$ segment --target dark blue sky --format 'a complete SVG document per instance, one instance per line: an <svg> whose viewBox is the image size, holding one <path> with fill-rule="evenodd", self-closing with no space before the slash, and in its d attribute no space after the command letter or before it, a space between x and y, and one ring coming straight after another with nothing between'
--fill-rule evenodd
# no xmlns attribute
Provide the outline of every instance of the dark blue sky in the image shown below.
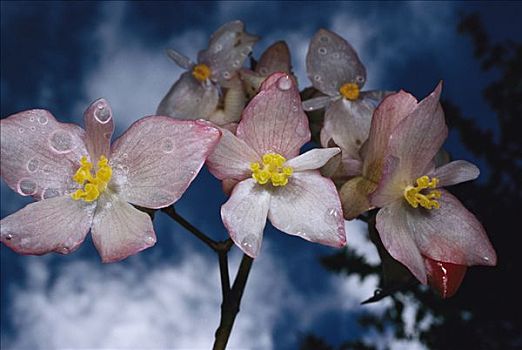
<svg viewBox="0 0 522 350"><path fill-rule="evenodd" d="M482 98L482 90L499 72L483 73L474 58L470 41L456 32L460 14L478 11L492 40L519 39L522 35L519 23L522 5L510 2L472 3L280 2L230 2L226 3L162 2L101 3L97 2L3 2L1 6L1 117L30 108L48 108L60 121L82 122L82 113L89 103L100 97L107 98L114 111L118 135L136 119L153 113L160 100L181 72L164 54L164 48L172 47L194 58L214 30L228 20L242 19L249 32L263 37L253 52L256 57L275 40L288 40L301 89L309 85L304 68L304 58L309 39L321 26L335 31L353 43L368 71L367 88L393 90L402 88L421 98L431 91L440 79L444 81L443 96L456 103L465 115L475 119L482 127L498 132L494 115ZM217 323L220 293L216 258L201 244L159 212L154 222L158 237L157 246L117 264L102 265L89 237L78 251L68 256L22 257L1 246L1 348L132 347L163 348L169 346L206 347ZM263 349L295 349L301 333L312 330L336 343L352 336L370 337L356 323L355 316L367 312L383 312L387 303L364 308L357 304L372 292L376 282L369 279L361 282L331 275L321 268L316 257L335 251L288 236L267 227L261 255L254 267L245 296L244 304L231 340L232 345ZM219 207L226 199L218 182L204 170L176 206L193 224L219 240L227 237L219 216ZM1 183L1 218L31 201L19 196ZM451 132L446 147L455 158L482 163L461 146L458 134ZM375 253L364 240L364 231L350 226L348 241L375 260ZM233 253L233 269L237 265L239 253Z"/></svg>

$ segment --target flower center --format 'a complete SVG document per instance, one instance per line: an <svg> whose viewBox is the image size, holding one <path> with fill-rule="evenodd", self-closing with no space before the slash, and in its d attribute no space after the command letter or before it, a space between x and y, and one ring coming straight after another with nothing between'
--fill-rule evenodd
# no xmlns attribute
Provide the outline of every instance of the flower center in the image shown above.
<svg viewBox="0 0 522 350"><path fill-rule="evenodd" d="M108 164L108 160L103 154L97 164L97 171L93 177L92 172L93 164L87 161L87 157L83 156L80 161L81 165L73 177L74 181L84 187L83 189L79 189L71 195L74 200L78 200L82 199L87 202L91 202L97 199L105 190L112 176L112 169Z"/></svg>
<svg viewBox="0 0 522 350"><path fill-rule="evenodd" d="M417 208L419 205L427 209L440 208L440 204L435 200L441 197L441 192L437 190L428 190L423 193L420 192L427 189L432 189L436 188L438 181L437 177L431 179L427 176L423 176L416 179L417 186L407 186L404 190L404 196L407 201L413 208Z"/></svg>
<svg viewBox="0 0 522 350"><path fill-rule="evenodd" d="M193 67L192 74L198 81L202 82L208 79L211 75L211 69L205 64L199 64Z"/></svg>
<svg viewBox="0 0 522 350"><path fill-rule="evenodd" d="M339 91L340 93L345 99L353 101L358 99L360 94L360 90L358 85L354 83L345 83L340 87Z"/></svg>
<svg viewBox="0 0 522 350"><path fill-rule="evenodd" d="M284 157L279 154L273 153L268 153L262 156L263 163L263 167L257 162L250 163L250 168L252 171L252 178L258 183L262 185L267 184L270 180L273 186L284 186L288 183L288 179L293 173L293 169L287 166L283 168L283 164L287 161Z"/></svg>

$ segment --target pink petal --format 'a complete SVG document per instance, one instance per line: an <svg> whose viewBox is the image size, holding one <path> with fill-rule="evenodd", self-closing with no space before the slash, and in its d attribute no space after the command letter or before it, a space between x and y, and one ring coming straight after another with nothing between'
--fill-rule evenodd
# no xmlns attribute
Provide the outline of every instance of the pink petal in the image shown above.
<svg viewBox="0 0 522 350"><path fill-rule="evenodd" d="M371 204L368 197L371 192L375 190L376 184L361 176L359 176L345 182L341 189L339 194L342 205L344 217L348 220L351 220L372 208Z"/></svg>
<svg viewBox="0 0 522 350"><path fill-rule="evenodd" d="M282 41L278 41L265 50L261 56L256 66L255 71L266 77L273 73L278 72L291 73L291 63L290 52L286 42Z"/></svg>
<svg viewBox="0 0 522 350"><path fill-rule="evenodd" d="M440 167L435 169L433 173L428 176L435 177L439 180L438 187L444 187L475 179L479 176L480 172L479 168L473 164L469 162L462 160L457 160L444 165Z"/></svg>
<svg viewBox="0 0 522 350"><path fill-rule="evenodd" d="M207 119L217 108L219 96L219 90L212 84L200 83L192 76L191 72L185 72L180 77L173 85L158 107L156 114L161 115L170 116L179 119L188 119L192 120L199 119Z"/></svg>
<svg viewBox="0 0 522 350"><path fill-rule="evenodd" d="M81 157L87 155L84 139L84 130L77 125L58 122L49 111L36 109L18 113L0 121L1 145L0 158L1 176L12 189L25 196L32 195L36 200L62 195L74 190L77 186L72 178L80 164Z"/></svg>
<svg viewBox="0 0 522 350"><path fill-rule="evenodd" d="M379 207L383 207L403 197L404 189L409 185L414 185L414 180L410 180L404 170L401 166L400 161L397 157L391 156L387 156L384 160L382 166L382 172L380 180L374 190L369 196L372 206Z"/></svg>
<svg viewBox="0 0 522 350"><path fill-rule="evenodd" d="M298 155L300 147L310 140L310 132L307 118L301 107L299 92L294 80L285 73L275 73L265 80L258 95L255 96L245 108L237 130L237 136L247 142L258 154L277 153L289 159Z"/></svg>
<svg viewBox="0 0 522 350"><path fill-rule="evenodd" d="M334 33L324 29L320 29L314 36L310 43L306 59L307 74L314 87L323 93L332 96L339 95L339 88L346 83L357 83L361 88L364 84L366 79L366 71L359 58L356 52L346 40Z"/></svg>
<svg viewBox="0 0 522 350"><path fill-rule="evenodd" d="M226 83L232 77L234 72L241 68L244 62L251 52L254 44L260 38L244 32L244 24L240 21L233 21L225 24L212 34L209 44L208 49L199 52L198 57L198 62L209 65L212 71L212 79L219 82L221 84Z"/></svg>
<svg viewBox="0 0 522 350"><path fill-rule="evenodd" d="M156 243L156 237L153 228L151 219L149 215L137 209L117 196L113 195L111 196L104 196L99 200L98 209L94 218L91 232L94 243L104 263L115 262L126 258L143 250L152 246Z"/></svg>
<svg viewBox="0 0 522 350"><path fill-rule="evenodd" d="M441 198L437 200L440 205L440 209L425 210L421 208L414 209L408 206L405 201L401 201L407 206L406 217L407 223L410 227L412 236L423 255L438 261L470 266L475 265L496 265L496 254L483 227L476 217L463 206L458 199L445 190L440 190L442 194Z"/></svg>
<svg viewBox="0 0 522 350"><path fill-rule="evenodd" d="M44 200L32 203L0 221L0 241L18 253L23 254L39 255L51 252L57 252L63 254L67 254L77 249L84 240L91 226L95 208L95 204L88 204L82 201L76 201L67 195Z"/></svg>
<svg viewBox="0 0 522 350"><path fill-rule="evenodd" d="M283 165L292 167L294 172L297 172L317 169L323 166L333 157L340 152L340 148L316 148L289 160Z"/></svg>
<svg viewBox="0 0 522 350"><path fill-rule="evenodd" d="M116 188L122 198L131 203L148 208L159 208L167 206L177 201L197 175L209 154L213 151L219 141L220 133L218 129L203 121L183 121L161 116L152 116L143 118L136 122L114 143L110 163L113 168L113 180L110 185Z"/></svg>
<svg viewBox="0 0 522 350"><path fill-rule="evenodd" d="M417 100L411 95L401 90L397 93L387 96L375 110L373 116L372 120L365 152L365 160L363 170L363 174L374 181L379 181L380 177L382 164L387 150L391 134L398 124L414 110L417 105Z"/></svg>
<svg viewBox="0 0 522 350"><path fill-rule="evenodd" d="M225 129L221 129L222 133L222 137L218 145L212 154L207 158L207 165L211 173L219 179L231 179L242 180L251 176L250 164L253 162L260 162L261 157L246 143L237 137L231 132Z"/></svg>
<svg viewBox="0 0 522 350"><path fill-rule="evenodd" d="M416 278L423 284L427 284L427 277L424 262L418 247L413 238L411 223L408 219L408 204L404 201L398 200L383 208L378 212L376 220L376 227L379 233L383 245L393 258L405 265Z"/></svg>
<svg viewBox="0 0 522 350"><path fill-rule="evenodd" d="M237 184L234 189L230 198L221 208L221 215L223 222L235 244L246 254L254 258L258 255L261 247L263 232L266 222L267 215L270 203L270 194L266 189L259 185L252 179L247 179Z"/></svg>
<svg viewBox="0 0 522 350"><path fill-rule="evenodd" d="M362 161L357 159L352 159L344 157L342 160L343 174L346 176L352 177L354 176L358 176L362 174Z"/></svg>
<svg viewBox="0 0 522 350"><path fill-rule="evenodd" d="M194 64L190 59L181 53L176 51L172 49L167 49L167 54L179 67L184 69L187 70L191 69Z"/></svg>
<svg viewBox="0 0 522 350"><path fill-rule="evenodd" d="M86 146L91 158L91 162L96 163L102 155L106 157L110 156L110 142L114 129L114 123L112 115L112 111L106 100L100 99L91 104L85 112L84 115L84 119L86 131Z"/></svg>
<svg viewBox="0 0 522 350"><path fill-rule="evenodd" d="M401 170L408 174L409 179L415 179L426 174L425 172L428 165L434 158L447 136L448 131L444 119L444 114L440 105L439 100L442 86L440 82L434 91L419 103L409 116L402 120L391 134L389 143L390 153L399 158Z"/></svg>
<svg viewBox="0 0 522 350"><path fill-rule="evenodd" d="M331 180L323 177L317 171L295 172L286 186L273 190L268 216L273 226L286 233L298 236L307 240L335 247L343 247L346 243L346 237L340 200L336 188Z"/></svg>

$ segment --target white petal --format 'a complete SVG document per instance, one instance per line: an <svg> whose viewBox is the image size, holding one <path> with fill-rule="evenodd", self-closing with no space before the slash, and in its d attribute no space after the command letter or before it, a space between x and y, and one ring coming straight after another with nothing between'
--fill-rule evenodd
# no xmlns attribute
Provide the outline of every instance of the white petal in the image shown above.
<svg viewBox="0 0 522 350"><path fill-rule="evenodd" d="M340 148L334 147L336 148L319 148L313 149L307 152L289 160L283 165L287 166L292 167L294 171L301 171L318 169L324 165L334 156L340 152Z"/></svg>
<svg viewBox="0 0 522 350"><path fill-rule="evenodd" d="M305 111L312 111L324 108L325 107L329 104L335 99L330 96L318 96L320 97L315 97L302 102L302 106Z"/></svg>
<svg viewBox="0 0 522 350"><path fill-rule="evenodd" d="M189 58L182 54L172 49L167 49L166 53L178 66L186 70L189 70L194 64Z"/></svg>
<svg viewBox="0 0 522 350"><path fill-rule="evenodd" d="M221 215L223 222L235 244L245 253L254 258L259 254L265 225L270 202L270 194L264 187L259 185L252 179L247 179L237 184L234 189L230 198L221 208Z"/></svg>
<svg viewBox="0 0 522 350"><path fill-rule="evenodd" d="M446 164L440 167L436 168L434 172L429 177L435 177L439 180L438 187L444 187L475 179L479 176L480 172L479 168L473 164L469 162L462 160L458 160Z"/></svg>

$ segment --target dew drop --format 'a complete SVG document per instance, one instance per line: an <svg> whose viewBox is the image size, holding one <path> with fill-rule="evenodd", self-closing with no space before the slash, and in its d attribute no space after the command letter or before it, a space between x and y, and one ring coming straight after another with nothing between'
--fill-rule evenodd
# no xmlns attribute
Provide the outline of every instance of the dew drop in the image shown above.
<svg viewBox="0 0 522 350"><path fill-rule="evenodd" d="M239 60L236 60L234 61L232 66L235 68L236 68L240 67L241 63Z"/></svg>
<svg viewBox="0 0 522 350"><path fill-rule="evenodd" d="M319 38L320 42L321 42L325 43L329 41L329 38L326 36L322 36Z"/></svg>
<svg viewBox="0 0 522 350"><path fill-rule="evenodd" d="M379 296L383 293L382 289L378 288L376 290L375 288L374 295L375 297Z"/></svg>
<svg viewBox="0 0 522 350"><path fill-rule="evenodd" d="M7 234L5 238L7 239L5 240L12 240L13 239L13 235L11 234Z"/></svg>
<svg viewBox="0 0 522 350"><path fill-rule="evenodd" d="M320 75L315 75L314 78L314 80L319 82L320 80L321 82L322 78Z"/></svg>
<svg viewBox="0 0 522 350"><path fill-rule="evenodd" d="M24 129L23 128L19 128L18 131L20 134L24 133Z"/></svg>
<svg viewBox="0 0 522 350"><path fill-rule="evenodd" d="M27 170L32 173L37 171L38 169L39 161L37 159L33 158L34 159L30 159L27 164Z"/></svg>
<svg viewBox="0 0 522 350"><path fill-rule="evenodd" d="M340 58L340 54L336 52L337 53L333 53L332 56L332 58L336 59L336 60Z"/></svg>
<svg viewBox="0 0 522 350"><path fill-rule="evenodd" d="M64 130L58 130L51 134L50 141L50 145L53 150L58 153L67 153L72 151L73 146L73 142L72 137L70 133Z"/></svg>
<svg viewBox="0 0 522 350"><path fill-rule="evenodd" d="M65 246L63 248L62 246L59 250L59 253L63 254L66 255L64 254L68 254L72 251L71 250L69 247Z"/></svg>
<svg viewBox="0 0 522 350"><path fill-rule="evenodd" d="M112 135L112 134L111 132L108 132L104 133L104 138L108 140L110 140Z"/></svg>
<svg viewBox="0 0 522 350"><path fill-rule="evenodd" d="M50 188L48 188L44 190L42 194L42 199L48 199L60 196L60 193L58 189Z"/></svg>
<svg viewBox="0 0 522 350"><path fill-rule="evenodd" d="M42 172L47 175L50 174L51 170L50 172L50 167L46 165L42 168Z"/></svg>
<svg viewBox="0 0 522 350"><path fill-rule="evenodd" d="M340 210L337 208L331 208L327 210L325 217L325 221L328 223L332 224L336 224L338 223L341 216Z"/></svg>
<svg viewBox="0 0 522 350"><path fill-rule="evenodd" d="M256 252L258 249L258 242L259 242L254 235L250 234L249 234L243 238L241 242L241 245L249 250L253 252Z"/></svg>
<svg viewBox="0 0 522 350"><path fill-rule="evenodd" d="M292 82L290 78L286 75L281 77L278 80L277 85L279 89L284 91L289 90L292 86Z"/></svg>
<svg viewBox="0 0 522 350"><path fill-rule="evenodd" d="M174 143L171 138L165 138L161 143L161 149L164 153L168 153L166 154L173 152L174 148Z"/></svg>
<svg viewBox="0 0 522 350"><path fill-rule="evenodd" d="M216 53L220 52L223 48L221 44L217 44L216 46L215 44L214 52Z"/></svg>
<svg viewBox="0 0 522 350"><path fill-rule="evenodd" d="M29 179L23 179L19 181L18 186L18 192L22 195L26 196L33 195L37 190L37 185L33 180Z"/></svg>
<svg viewBox="0 0 522 350"><path fill-rule="evenodd" d="M153 236L148 236L145 238L145 242L149 244L151 244L155 243L156 240L155 239Z"/></svg>
<svg viewBox="0 0 522 350"><path fill-rule="evenodd" d="M128 158L128 154L127 153L123 153L122 156L124 158Z"/></svg>
<svg viewBox="0 0 522 350"><path fill-rule="evenodd" d="M35 117L33 116L31 116L30 119L31 122L34 122L35 121Z"/></svg>
<svg viewBox="0 0 522 350"><path fill-rule="evenodd" d="M96 107L96 109L94 113L94 115L97 121L103 124L107 123L111 118L111 114L109 109L105 103L99 103Z"/></svg>
<svg viewBox="0 0 522 350"><path fill-rule="evenodd" d="M228 80L229 78L230 80L231 74L227 71L226 71L222 73L223 78Z"/></svg>
<svg viewBox="0 0 522 350"><path fill-rule="evenodd" d="M297 105L293 105L292 108L292 110L293 112L297 112L298 110L299 109Z"/></svg>
<svg viewBox="0 0 522 350"><path fill-rule="evenodd" d="M366 80L365 79L363 76L359 75L357 77L356 75L356 80L358 83L362 83Z"/></svg>
<svg viewBox="0 0 522 350"><path fill-rule="evenodd" d="M38 122L42 125L46 125L48 123L48 119L45 115L42 115L38 116Z"/></svg>
<svg viewBox="0 0 522 350"><path fill-rule="evenodd" d="M36 129L36 127L35 126L31 126L30 128L32 132L33 130L33 133Z"/></svg>
<svg viewBox="0 0 522 350"><path fill-rule="evenodd" d="M327 50L325 47L321 47L318 49L318 53L321 55L326 55L328 51Z"/></svg>

